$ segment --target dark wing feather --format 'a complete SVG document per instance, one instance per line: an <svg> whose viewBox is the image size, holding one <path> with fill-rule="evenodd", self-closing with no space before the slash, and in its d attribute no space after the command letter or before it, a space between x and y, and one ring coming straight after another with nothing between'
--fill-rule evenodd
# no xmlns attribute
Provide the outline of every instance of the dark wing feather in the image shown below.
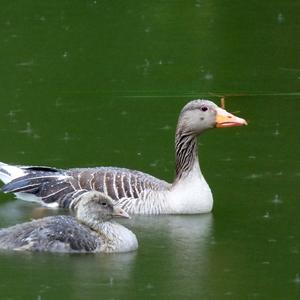
<svg viewBox="0 0 300 300"><path fill-rule="evenodd" d="M21 169L26 170L36 171L51 172L53 173L58 172L58 173L62 171L61 170L56 168L44 166L20 166Z"/></svg>

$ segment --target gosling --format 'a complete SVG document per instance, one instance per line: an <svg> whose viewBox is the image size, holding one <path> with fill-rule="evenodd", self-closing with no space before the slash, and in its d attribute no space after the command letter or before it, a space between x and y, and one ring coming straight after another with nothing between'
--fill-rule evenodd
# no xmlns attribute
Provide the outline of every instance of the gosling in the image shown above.
<svg viewBox="0 0 300 300"><path fill-rule="evenodd" d="M64 252L71 253L78 252L99 253L97 252L109 253L128 252L136 250L138 246L136 235L128 229L120 224L116 223L112 218L130 218L128 214L122 209L114 205L112 199L108 196L102 193L95 191L90 191L79 196L74 207L75 217L63 215L46 217L6 228L0 230L0 249L26 251L31 251Z"/></svg>

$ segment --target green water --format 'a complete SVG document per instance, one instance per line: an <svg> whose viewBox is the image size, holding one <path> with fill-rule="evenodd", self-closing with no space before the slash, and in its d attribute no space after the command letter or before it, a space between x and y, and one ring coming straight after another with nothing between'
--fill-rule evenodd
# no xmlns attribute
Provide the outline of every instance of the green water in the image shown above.
<svg viewBox="0 0 300 300"><path fill-rule="evenodd" d="M248 120L249 127L212 130L199 139L202 170L214 193L215 204L213 214L188 216L136 217L123 223L137 234L140 246L137 252L119 255L66 255L31 253L0 253L0 299L289 299L300 299L300 291L299 155L300 67L299 52L300 2L295 0L253 1L99 1L31 1L2 1L0 13L0 142L0 160L9 163L57 166L63 168L79 166L120 166L140 170L170 181L174 175L174 132L179 111L188 100L205 97L218 102L221 95L226 96L227 109ZM36 205L14 200L13 196L0 194L0 226L7 226L56 212L41 209Z"/></svg>

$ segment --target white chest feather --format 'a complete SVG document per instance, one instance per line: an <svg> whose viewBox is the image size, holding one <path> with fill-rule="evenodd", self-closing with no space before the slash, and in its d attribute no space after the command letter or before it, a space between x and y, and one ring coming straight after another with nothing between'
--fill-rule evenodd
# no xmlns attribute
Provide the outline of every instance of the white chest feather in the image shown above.
<svg viewBox="0 0 300 300"><path fill-rule="evenodd" d="M185 177L176 182L172 187L168 196L168 202L170 209L171 213L178 214L189 214L206 213L211 211L213 206L213 199L211 191L198 166L195 166L191 172Z"/></svg>
<svg viewBox="0 0 300 300"><path fill-rule="evenodd" d="M106 222L101 225L101 231L102 241L101 248L98 250L101 252L111 253L120 252L128 252L136 250L138 247L138 242L135 234L131 231L125 227L120 224L110 221L111 222Z"/></svg>

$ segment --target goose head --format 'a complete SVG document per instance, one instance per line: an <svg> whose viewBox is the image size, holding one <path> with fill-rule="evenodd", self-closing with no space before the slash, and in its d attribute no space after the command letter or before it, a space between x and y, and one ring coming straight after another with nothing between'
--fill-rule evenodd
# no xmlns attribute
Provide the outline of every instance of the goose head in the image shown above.
<svg viewBox="0 0 300 300"><path fill-rule="evenodd" d="M100 222L105 222L110 220L113 218L131 218L124 210L119 207L115 206L112 199L108 196L100 192L94 191L89 191L80 196L80 199L78 199L76 210L76 218L84 223L89 224L95 222L99 223Z"/></svg>
<svg viewBox="0 0 300 300"><path fill-rule="evenodd" d="M216 127L218 128L247 125L247 122L243 119L236 116L219 107L214 103L208 100L193 100L185 105L182 110L180 114L177 129L178 132L193 135L198 135L204 131L208 129Z"/></svg>

